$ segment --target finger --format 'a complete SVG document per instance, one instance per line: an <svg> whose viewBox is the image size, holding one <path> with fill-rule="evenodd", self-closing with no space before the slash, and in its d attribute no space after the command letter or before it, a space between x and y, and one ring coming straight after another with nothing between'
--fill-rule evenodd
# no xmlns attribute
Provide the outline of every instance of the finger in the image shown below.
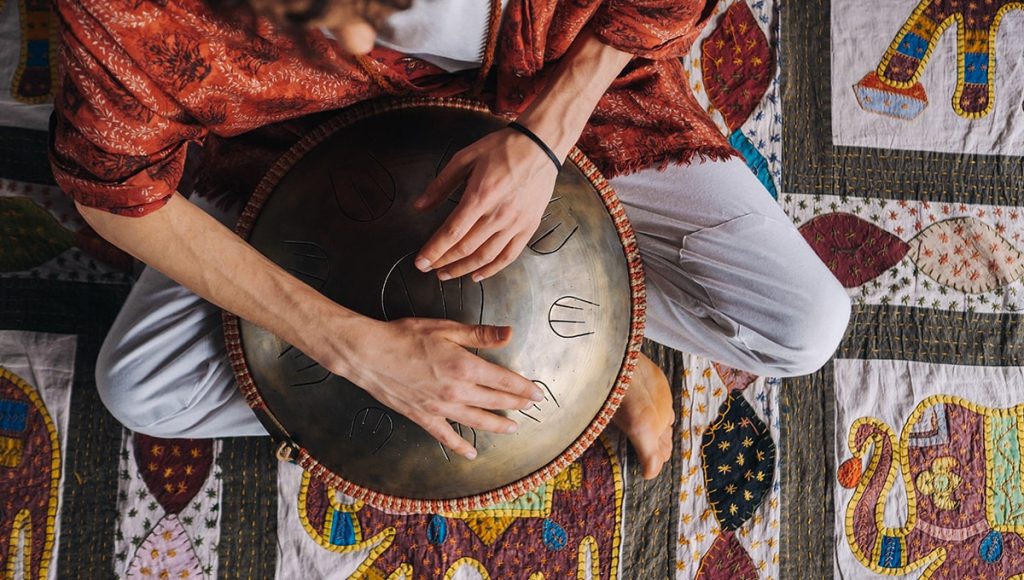
<svg viewBox="0 0 1024 580"><path fill-rule="evenodd" d="M462 239L432 264L434 269L438 270L439 278L443 280L456 278L472 270L466 270L462 268L454 270L450 267L454 264L476 255L487 245L491 243L497 237L506 237L497 224L483 216ZM500 251L502 246L492 250L495 255Z"/></svg>
<svg viewBox="0 0 1024 580"><path fill-rule="evenodd" d="M524 248L528 239L523 235L519 235L512 238L505 247L491 262L472 273L472 279L476 282L486 279L498 273L518 258Z"/></svg>
<svg viewBox="0 0 1024 580"><path fill-rule="evenodd" d="M455 406L445 413L453 420L457 421L463 425L477 429L496 433L511 434L518 430L518 423L512 420L492 412L470 406Z"/></svg>
<svg viewBox="0 0 1024 580"><path fill-rule="evenodd" d="M451 401L468 406L488 410L521 410L529 408L539 401L535 401L532 397L524 397L504 391L495 389L481 385L474 385L470 388L460 389L457 395Z"/></svg>
<svg viewBox="0 0 1024 580"><path fill-rule="evenodd" d="M437 206L465 181L469 174L470 162L461 155L456 154L451 160L431 182L424 191L413 203L414 208L420 210L429 210Z"/></svg>
<svg viewBox="0 0 1024 580"><path fill-rule="evenodd" d="M442 280L447 279L457 278L485 267L497 260L511 240L511 236L506 233L499 231L462 258L445 265L436 265L440 270L439 275Z"/></svg>
<svg viewBox="0 0 1024 580"><path fill-rule="evenodd" d="M459 345L470 348L500 348L508 343L512 335L512 328L507 326L477 325L470 325L453 322L441 326L445 337Z"/></svg>
<svg viewBox="0 0 1024 580"><path fill-rule="evenodd" d="M464 198L435 233L421 249L415 261L415 265L419 270L426 272L430 270L435 262L462 239L472 228L480 217L479 209L472 209Z"/></svg>
<svg viewBox="0 0 1024 580"><path fill-rule="evenodd" d="M480 359L482 364L476 366L477 376L469 377L469 381L474 379L476 383L495 390L506 392L521 398L539 402L545 400L544 393L537 384L515 373L496 364Z"/></svg>
<svg viewBox="0 0 1024 580"><path fill-rule="evenodd" d="M467 440L460 436L455 431L445 418L435 415L426 419L420 420L410 417L422 427L441 444L456 453L470 459L474 459L477 454L476 449Z"/></svg>

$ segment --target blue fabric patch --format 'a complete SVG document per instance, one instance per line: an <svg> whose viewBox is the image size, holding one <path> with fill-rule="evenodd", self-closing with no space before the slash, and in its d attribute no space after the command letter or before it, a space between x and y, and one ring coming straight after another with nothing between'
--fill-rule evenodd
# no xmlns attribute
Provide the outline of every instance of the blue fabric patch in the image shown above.
<svg viewBox="0 0 1024 580"><path fill-rule="evenodd" d="M906 56L918 59L923 59L929 47L929 43L921 37L913 33L908 33L900 43L898 48L898 52Z"/></svg>
<svg viewBox="0 0 1024 580"><path fill-rule="evenodd" d="M991 530L982 541L979 547L979 556L987 563L993 563L999 560L1003 551L1003 538L1002 533L996 530Z"/></svg>
<svg viewBox="0 0 1024 580"><path fill-rule="evenodd" d="M865 110L906 120L911 120L917 117L927 106L929 102L893 92L884 91L855 84L854 90L859 103Z"/></svg>
<svg viewBox="0 0 1024 580"><path fill-rule="evenodd" d="M30 40L26 42L27 48L26 66L35 67L44 67L49 65L49 53L50 45L48 40Z"/></svg>
<svg viewBox="0 0 1024 580"><path fill-rule="evenodd" d="M759 151L747 137L738 129L730 135L729 140L730 145L738 151L743 157L747 165L761 182L765 187L773 199L777 199L778 195L776 187L771 175L770 169L767 161Z"/></svg>
<svg viewBox="0 0 1024 580"><path fill-rule="evenodd" d="M446 519L442 516L438 515L433 515L429 523L428 522L427 533L428 541L434 545L438 545L442 544L446 541L448 534Z"/></svg>
<svg viewBox="0 0 1024 580"><path fill-rule="evenodd" d="M352 545L356 543L354 528L350 513L346 512L335 512L332 524L330 541L331 545L346 546Z"/></svg>
<svg viewBox="0 0 1024 580"><path fill-rule="evenodd" d="M965 53L964 59L965 77L965 82L974 84L987 85L989 68L988 64L989 56L987 53Z"/></svg>
<svg viewBox="0 0 1024 580"><path fill-rule="evenodd" d="M564 529L558 524L549 519L545 519L543 530L543 540L545 544L550 550L557 551L562 549L567 544L567 535Z"/></svg>
<svg viewBox="0 0 1024 580"><path fill-rule="evenodd" d="M18 433L25 431L28 409L28 404L24 402L11 400L0 399L0 430Z"/></svg>
<svg viewBox="0 0 1024 580"><path fill-rule="evenodd" d="M886 568L897 568L901 567L902 555L902 545L900 539L895 537L883 536L881 544L881 551L879 559L879 566Z"/></svg>

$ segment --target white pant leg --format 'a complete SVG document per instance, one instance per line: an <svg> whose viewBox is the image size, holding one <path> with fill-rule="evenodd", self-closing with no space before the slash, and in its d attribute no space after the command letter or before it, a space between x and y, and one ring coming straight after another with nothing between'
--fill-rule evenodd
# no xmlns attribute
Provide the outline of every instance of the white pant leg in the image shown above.
<svg viewBox="0 0 1024 580"><path fill-rule="evenodd" d="M134 286L108 334L101 349L96 368L97 387L101 398L112 414L131 430L159 437L210 437L266 435L265 430L247 404L238 388L226 354L221 315L221 310L152 268L147 267ZM218 211L207 202L193 198L195 203L229 227L237 220L238 208L232 212Z"/></svg>
<svg viewBox="0 0 1024 580"><path fill-rule="evenodd" d="M847 293L822 263L786 215L740 159L669 167L665 171L647 170L611 180L633 226L645 266L648 301L646 336L672 348L704 356L718 362L766 376L795 376L815 371L829 359L841 340L849 318L850 304Z"/></svg>

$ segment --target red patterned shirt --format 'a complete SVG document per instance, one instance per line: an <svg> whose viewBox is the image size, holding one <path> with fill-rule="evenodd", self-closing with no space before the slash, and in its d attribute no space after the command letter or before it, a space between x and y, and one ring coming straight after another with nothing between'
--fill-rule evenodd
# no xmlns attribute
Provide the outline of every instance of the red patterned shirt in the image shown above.
<svg viewBox="0 0 1024 580"><path fill-rule="evenodd" d="M142 216L162 206L180 184L190 143L206 143L214 152L231 149L215 144L233 140L276 153L251 137L231 138L281 122L383 96L449 96L475 94L475 73L449 74L421 60L381 47L362 59L344 55L319 32L309 32L309 45L322 62L312 64L287 36L262 19L250 27L234 26L213 15L201 0L58 0L62 41L60 60L63 80L55 106L51 158L55 179L79 203L124 215ZM481 96L499 113L519 113L541 90L545 77L582 29L588 25L607 44L638 55L600 100L578 144L608 177L646 167L687 161L695 155L716 158L732 156L733 151L691 95L679 57L688 50L705 19L704 0L510 0L483 61L493 63ZM206 154L207 165L228 183L231 171L243 171L237 163L218 164ZM267 167L274 155L240 156L261 161L244 164L246 177Z"/></svg>

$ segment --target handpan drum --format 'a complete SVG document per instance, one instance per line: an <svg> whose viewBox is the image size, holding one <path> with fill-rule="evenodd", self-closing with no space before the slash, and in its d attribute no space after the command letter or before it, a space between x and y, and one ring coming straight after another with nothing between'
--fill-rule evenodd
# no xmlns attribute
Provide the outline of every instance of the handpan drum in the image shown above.
<svg viewBox="0 0 1024 580"><path fill-rule="evenodd" d="M234 371L247 400L278 444L278 457L294 461L338 491L397 513L456 512L513 499L556 475L584 451L606 425L622 397L638 351L644 311L641 267L633 235L618 200L593 165L575 149L561 171L540 227L518 259L494 277L475 284L467 277L445 282L415 269L412 259L460 200L459 190L432 212L413 210L412 203L457 151L506 124L473 102L447 99L376 103L347 110L298 142L265 176L244 211L236 230L260 252L335 302L364 315L382 320L416 317L445 318L469 324L509 325L514 328L512 343L502 349L478 351L479 356L517 372L540 386L548 398L527 410L503 412L521 425L516 434L493 434L454 423L452 427L477 448L479 457L469 461L439 444L424 430L344 378L333 374L267 330L225 314L225 332ZM378 355L385 364L391 355L385 350Z"/></svg>

